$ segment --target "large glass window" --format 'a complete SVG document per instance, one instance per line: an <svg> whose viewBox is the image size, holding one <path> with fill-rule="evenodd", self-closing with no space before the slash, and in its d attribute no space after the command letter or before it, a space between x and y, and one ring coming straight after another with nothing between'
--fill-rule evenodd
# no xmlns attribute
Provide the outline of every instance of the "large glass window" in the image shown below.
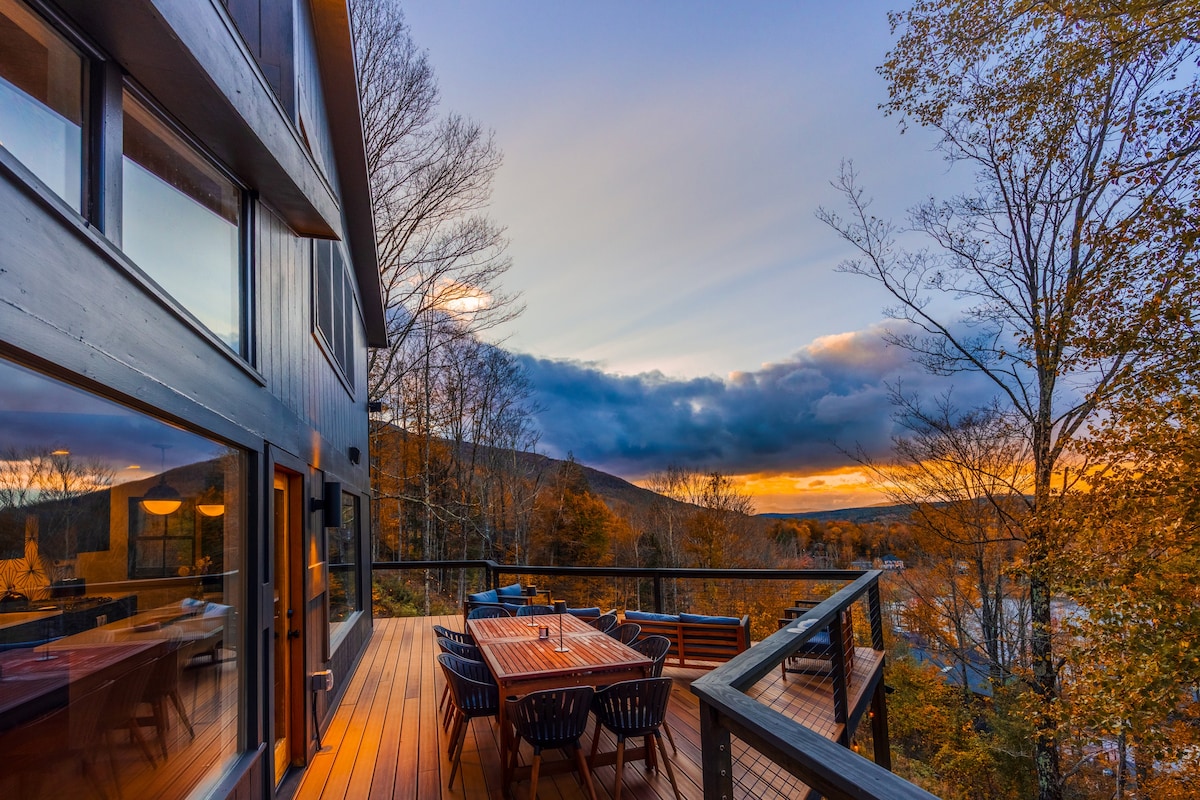
<svg viewBox="0 0 1200 800"><path fill-rule="evenodd" d="M0 797L55 798L66 796L182 797L212 786L237 757L239 721L239 632L242 602L241 543L244 538L246 461L242 452L0 359L0 702Z"/></svg>
<svg viewBox="0 0 1200 800"><path fill-rule="evenodd" d="M83 61L78 53L47 25L14 0L0 0L0 143L50 188L77 211L81 210L83 87Z"/></svg>
<svg viewBox="0 0 1200 800"><path fill-rule="evenodd" d="M358 584L358 573L360 558L359 497L349 492L342 492L342 527L328 529L329 607L330 641L335 642L338 631L360 607Z"/></svg>
<svg viewBox="0 0 1200 800"><path fill-rule="evenodd" d="M353 387L355 378L354 361L355 328L358 320L348 264L339 242L327 241L314 241L314 318L316 327L327 352L340 369L347 382Z"/></svg>
<svg viewBox="0 0 1200 800"><path fill-rule="evenodd" d="M208 328L236 352L242 352L243 292L241 253L241 192L238 186L178 135L159 117L127 91L124 97L123 149L122 248L129 257Z"/></svg>

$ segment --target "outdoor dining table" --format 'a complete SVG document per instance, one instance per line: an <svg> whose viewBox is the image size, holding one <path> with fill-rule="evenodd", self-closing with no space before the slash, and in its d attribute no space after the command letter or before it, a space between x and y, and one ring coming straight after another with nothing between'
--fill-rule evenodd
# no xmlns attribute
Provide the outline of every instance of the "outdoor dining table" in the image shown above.
<svg viewBox="0 0 1200 800"><path fill-rule="evenodd" d="M649 677L653 666L652 660L617 640L591 627L587 622L568 614L526 617L504 617L467 620L468 628L499 687L500 704L499 712L501 764L508 764L509 735L504 699L546 689L585 685L600 687L627 680ZM549 639L538 638L538 626L549 627ZM558 652L560 621L562 626L562 642L568 652ZM561 766L570 767L569 762L562 762Z"/></svg>

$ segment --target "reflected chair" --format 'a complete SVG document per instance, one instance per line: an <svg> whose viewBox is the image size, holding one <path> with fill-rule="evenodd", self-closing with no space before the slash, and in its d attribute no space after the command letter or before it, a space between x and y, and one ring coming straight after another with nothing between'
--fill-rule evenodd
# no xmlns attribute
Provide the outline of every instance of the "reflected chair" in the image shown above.
<svg viewBox="0 0 1200 800"><path fill-rule="evenodd" d="M506 769L504 784L506 789L511 783L521 740L529 742L533 747L534 755L531 767L530 799L536 800L543 749L560 749L574 757L581 782L592 800L597 800L590 771L579 742L585 732L594 692L590 685L545 690L506 700L506 717L514 725L515 737Z"/></svg>
<svg viewBox="0 0 1200 800"><path fill-rule="evenodd" d="M625 739L641 737L645 738L645 757L650 768L656 768L655 754L650 741L656 743L677 800L683 800L677 784L672 765L662 741L660 729L664 721L672 687L671 678L660 677L618 682L596 693L592 706L597 720L590 759L594 763L600 740L600 728L607 728L617 737L616 774L613 800L621 800Z"/></svg>
<svg viewBox="0 0 1200 800"><path fill-rule="evenodd" d="M482 664L459 658L449 653L442 653L437 658L450 687L455 713L454 726L450 735L449 757L453 760L448 786L452 787L455 774L460 764L462 748L471 719L499 715L499 689Z"/></svg>
<svg viewBox="0 0 1200 800"><path fill-rule="evenodd" d="M195 740L195 733L178 692L180 678L183 666L181 657L184 651L182 642L177 640L168 643L166 652L154 662L141 701L150 704L152 711L152 717L139 717L135 719L137 725L154 725L164 761L168 758L168 751L166 734L169 727L166 702L170 701L192 740Z"/></svg>
<svg viewBox="0 0 1200 800"><path fill-rule="evenodd" d="M508 610L498 606L480 606L472 609L468 614L467 619L480 619L506 617L512 616Z"/></svg>
<svg viewBox="0 0 1200 800"><path fill-rule="evenodd" d="M546 605L528 605L517 609L516 616L521 617L546 615L555 613L554 607Z"/></svg>
<svg viewBox="0 0 1200 800"><path fill-rule="evenodd" d="M593 620L589 623L596 629L602 632L607 632L617 625L617 617L615 613L609 612L599 616L597 619Z"/></svg>
<svg viewBox="0 0 1200 800"><path fill-rule="evenodd" d="M641 632L641 625L631 622L627 622L616 625L605 632L610 636L620 641L624 644L629 645L636 641Z"/></svg>

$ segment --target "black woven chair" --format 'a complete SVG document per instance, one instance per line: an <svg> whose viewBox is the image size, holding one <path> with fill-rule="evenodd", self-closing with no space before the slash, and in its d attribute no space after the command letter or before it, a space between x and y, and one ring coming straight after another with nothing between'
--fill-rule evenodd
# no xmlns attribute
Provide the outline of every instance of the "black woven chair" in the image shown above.
<svg viewBox="0 0 1200 800"><path fill-rule="evenodd" d="M651 635L630 645L631 648L654 661L649 677L661 677L666 656L672 643L669 638L659 635ZM663 728L675 754L679 753L669 725L664 715Z"/></svg>
<svg viewBox="0 0 1200 800"><path fill-rule="evenodd" d="M442 651L446 653L450 653L465 659L479 662L483 661L482 655L478 647L472 644L466 644L439 636L436 640L437 644Z"/></svg>
<svg viewBox="0 0 1200 800"><path fill-rule="evenodd" d="M641 632L641 625L631 622L627 622L616 625L605 632L610 636L620 641L624 644L629 645L636 641Z"/></svg>
<svg viewBox="0 0 1200 800"><path fill-rule="evenodd" d="M471 634L455 631L438 624L433 624L432 627L436 637L443 638L465 645L474 646L474 640ZM439 712L443 712L449 697L449 684L447 683L444 687L438 706ZM449 715L447 713L443 728L449 722ZM479 657L472 660L481 660Z"/></svg>
<svg viewBox="0 0 1200 800"><path fill-rule="evenodd" d="M458 642L462 644L474 645L474 638L470 633L466 633L453 630L437 624L431 626L436 635Z"/></svg>
<svg viewBox="0 0 1200 800"><path fill-rule="evenodd" d="M462 659L449 653L441 653L438 659L450 688L455 711L455 721L450 736L449 756L453 762L448 785L452 787L454 777L460 763L462 748L471 719L499 715L499 689L482 663Z"/></svg>
<svg viewBox="0 0 1200 800"><path fill-rule="evenodd" d="M519 617L547 615L556 613L553 606L543 605L529 605L520 607L517 611L515 616Z"/></svg>
<svg viewBox="0 0 1200 800"><path fill-rule="evenodd" d="M508 617L513 615L506 609L499 606L480 606L470 610L467 616L467 620L474 619L480 619L504 617Z"/></svg>
<svg viewBox="0 0 1200 800"><path fill-rule="evenodd" d="M518 749L523 739L533 745L534 755L531 767L530 799L536 800L541 762L541 754L544 749L560 749L574 757L581 781L591 800L597 800L589 767L581 749L580 740L585 733L594 691L590 685L546 690L531 693L519 698L507 698L506 703L506 717L514 726L516 737L510 752L510 761L506 766L505 787L510 785L515 767Z"/></svg>
<svg viewBox="0 0 1200 800"><path fill-rule="evenodd" d="M600 615L597 619L593 620L589 623L593 627L602 632L607 632L617 625L617 618L616 614L610 612Z"/></svg>
<svg viewBox="0 0 1200 800"><path fill-rule="evenodd" d="M616 778L613 800L620 800L622 787L625 742L627 738L645 737L646 760L652 768L656 766L650 739L656 743L677 800L683 800L675 778L673 768L662 741L660 730L664 720L672 686L672 679L661 677L627 681L614 684L597 693L592 705L597 717L597 723L591 753L593 764L599 744L601 727L609 729L617 737Z"/></svg>

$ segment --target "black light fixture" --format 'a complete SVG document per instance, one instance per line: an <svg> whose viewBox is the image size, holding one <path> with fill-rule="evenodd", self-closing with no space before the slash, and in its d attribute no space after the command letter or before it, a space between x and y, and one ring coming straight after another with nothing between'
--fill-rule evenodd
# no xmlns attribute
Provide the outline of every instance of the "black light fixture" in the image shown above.
<svg viewBox="0 0 1200 800"><path fill-rule="evenodd" d="M323 485L323 495L319 498L310 498L309 507L310 512L322 511L322 528L341 528L344 523L342 515L342 483L335 481L326 481Z"/></svg>
<svg viewBox="0 0 1200 800"><path fill-rule="evenodd" d="M566 612L567 605L565 600L556 600L554 603L554 610L558 616L559 628L559 645L554 651L561 653L569 652L569 648L566 648L563 643L563 631L562 624L563 616Z"/></svg>
<svg viewBox="0 0 1200 800"><path fill-rule="evenodd" d="M351 464L358 465L361 459L361 452L359 447L351 446L348 450L348 457Z"/></svg>
<svg viewBox="0 0 1200 800"><path fill-rule="evenodd" d="M152 446L159 448L161 453L160 482L148 490L143 496L140 503L144 510L150 514L165 516L178 510L182 503L182 499L178 491L165 482L165 450L170 448L170 445L157 444Z"/></svg>

